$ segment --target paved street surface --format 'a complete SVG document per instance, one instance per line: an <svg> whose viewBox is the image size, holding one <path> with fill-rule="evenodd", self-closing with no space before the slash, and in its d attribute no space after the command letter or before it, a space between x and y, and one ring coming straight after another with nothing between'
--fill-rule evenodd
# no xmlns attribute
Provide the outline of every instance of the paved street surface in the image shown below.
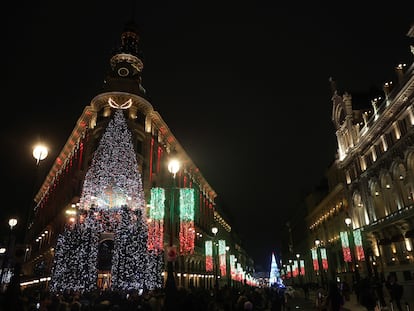
<svg viewBox="0 0 414 311"><path fill-rule="evenodd" d="M295 297L288 301L287 309L283 311L293 311L297 310L308 311L320 311L316 306L316 291L312 289L309 293L309 298L305 299L304 293L302 289L296 287L295 293ZM405 285L403 297L401 300L402 311L414 311L414 281L412 284L407 282ZM345 304L341 310L342 311L367 311L367 309L358 303L355 294L351 293L349 301L345 301ZM380 310L383 311L398 311L398 309L395 305L392 306L389 295L388 291L384 287L384 298L387 305ZM270 311L270 307L264 311Z"/></svg>
<svg viewBox="0 0 414 311"><path fill-rule="evenodd" d="M311 291L308 299L305 299L302 291L297 289L296 293L296 297L287 302L290 309L290 311L298 310L309 311L313 311L317 310L315 303L316 299L315 292ZM350 298L350 301L346 301L342 311L367 311L367 309L359 304L356 300L356 297L353 293Z"/></svg>

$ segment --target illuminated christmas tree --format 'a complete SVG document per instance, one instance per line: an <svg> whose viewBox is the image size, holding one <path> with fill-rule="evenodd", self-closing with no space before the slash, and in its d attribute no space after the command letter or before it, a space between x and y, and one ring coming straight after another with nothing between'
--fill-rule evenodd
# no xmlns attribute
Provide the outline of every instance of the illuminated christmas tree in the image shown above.
<svg viewBox="0 0 414 311"><path fill-rule="evenodd" d="M78 209L78 216L75 222L67 225L64 232L60 235L56 246L54 263L50 287L52 291L57 291L69 289L84 291L90 291L97 288L98 272L110 273L111 281L106 285L108 289L117 290L152 289L162 287L163 253L148 251L148 230L142 181L130 132L122 110L116 109L109 123L94 154L91 165L86 173ZM112 243L103 244L106 240Z"/></svg>
<svg viewBox="0 0 414 311"><path fill-rule="evenodd" d="M283 284L282 280L280 276L280 273L274 252L272 252L271 266L270 273L269 282L269 286L278 287Z"/></svg>

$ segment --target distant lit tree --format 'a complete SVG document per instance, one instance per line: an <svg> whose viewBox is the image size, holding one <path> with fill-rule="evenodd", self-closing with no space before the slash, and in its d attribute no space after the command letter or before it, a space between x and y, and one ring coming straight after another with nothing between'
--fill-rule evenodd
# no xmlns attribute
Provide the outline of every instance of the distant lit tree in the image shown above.
<svg viewBox="0 0 414 311"><path fill-rule="evenodd" d="M269 285L272 286L279 286L283 284L282 280L280 276L280 273L277 260L276 259L274 252L272 252L271 265L269 281Z"/></svg>

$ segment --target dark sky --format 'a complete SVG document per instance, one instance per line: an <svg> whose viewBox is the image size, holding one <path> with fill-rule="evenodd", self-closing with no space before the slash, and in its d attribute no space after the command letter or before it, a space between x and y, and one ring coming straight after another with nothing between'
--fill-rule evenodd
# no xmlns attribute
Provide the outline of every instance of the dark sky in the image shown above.
<svg viewBox="0 0 414 311"><path fill-rule="evenodd" d="M50 146L50 155L40 168L46 173L68 138L84 108L100 90L113 48L118 47L123 26L133 15L141 30L141 45L144 55L143 85L150 97L150 101L218 195L245 247L255 260L267 270L270 266L271 252L287 243L285 222L295 222L305 194L318 184L335 156L336 143L331 116L329 76L334 77L340 90L351 92L368 91L371 86L381 87L382 83L395 79L393 67L401 62L411 63L412 59L406 34L413 20L414 2L400 1L381 5L373 1L345 1L340 4L336 1L307 1L227 2L137 1L134 8L131 0L112 1L52 2L47 5L40 1L14 1L3 14L1 33L3 54L1 67L3 120L1 126L1 171L3 176L1 222L3 233L9 216L22 214L31 199L35 162L31 155L32 144L41 139Z"/></svg>

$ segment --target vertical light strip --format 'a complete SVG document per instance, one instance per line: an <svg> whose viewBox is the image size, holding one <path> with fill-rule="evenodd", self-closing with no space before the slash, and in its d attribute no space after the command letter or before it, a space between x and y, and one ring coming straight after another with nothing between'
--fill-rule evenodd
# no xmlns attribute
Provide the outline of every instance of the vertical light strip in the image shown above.
<svg viewBox="0 0 414 311"><path fill-rule="evenodd" d="M149 250L154 250L157 252L163 250L163 245L164 231L163 231L165 211L165 190L162 188L151 188L151 195L149 207L148 230L148 240L147 244Z"/></svg>
<svg viewBox="0 0 414 311"><path fill-rule="evenodd" d="M180 188L180 196L179 200L180 215L179 213L180 221L180 254L190 254L194 253L195 233L194 220L195 200L194 193L194 189L190 188Z"/></svg>
<svg viewBox="0 0 414 311"><path fill-rule="evenodd" d="M314 271L319 271L319 267L318 258L317 250L318 249L315 248L311 249L311 253L313 264Z"/></svg>
<svg viewBox="0 0 414 311"><path fill-rule="evenodd" d="M219 247L218 245L219 251L218 253L219 257L219 261L221 277L226 275L227 268L226 270L226 241L224 240L219 240Z"/></svg>
<svg viewBox="0 0 414 311"><path fill-rule="evenodd" d="M323 270L328 270L328 264L326 248L322 248L324 247L320 248L321 259L322 261L322 266Z"/></svg>
<svg viewBox="0 0 414 311"><path fill-rule="evenodd" d="M206 272L212 272L213 270L213 245L211 240L207 240L209 241L205 241L205 247L206 265Z"/></svg>
<svg viewBox="0 0 414 311"><path fill-rule="evenodd" d="M300 272L302 276L305 276L305 267L304 260L300 260Z"/></svg>
<svg viewBox="0 0 414 311"><path fill-rule="evenodd" d="M341 240L342 250L345 263L346 262L352 262L351 250L350 249L348 236L347 232L340 232L340 236Z"/></svg>
<svg viewBox="0 0 414 311"><path fill-rule="evenodd" d="M357 259L359 261L365 261L365 256L362 243L362 237L361 230L359 229L357 229L353 231L354 240Z"/></svg>
<svg viewBox="0 0 414 311"><path fill-rule="evenodd" d="M236 260L235 255L230 255L230 267L231 279L234 280L236 279Z"/></svg>

